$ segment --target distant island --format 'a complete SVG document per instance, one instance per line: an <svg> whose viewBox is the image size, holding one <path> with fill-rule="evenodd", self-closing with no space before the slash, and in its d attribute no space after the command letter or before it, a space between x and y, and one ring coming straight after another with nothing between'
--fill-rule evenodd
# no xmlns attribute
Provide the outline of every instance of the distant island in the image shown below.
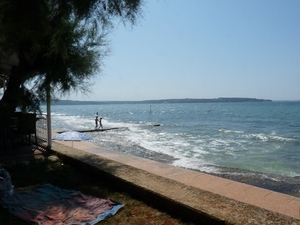
<svg viewBox="0 0 300 225"><path fill-rule="evenodd" d="M235 103L248 102L272 102L272 100L263 99L249 98L220 98L206 99L202 99L187 98L183 99L169 99L153 100L133 101L87 101L67 100L58 100L53 103L55 105L80 105L87 104L85 105L102 104L151 104L170 103L168 104L175 103L227 103L231 102Z"/></svg>

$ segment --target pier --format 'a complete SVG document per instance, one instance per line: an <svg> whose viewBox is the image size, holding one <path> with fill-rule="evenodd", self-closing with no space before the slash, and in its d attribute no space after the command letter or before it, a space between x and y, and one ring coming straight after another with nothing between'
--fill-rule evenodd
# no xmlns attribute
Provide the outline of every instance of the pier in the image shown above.
<svg viewBox="0 0 300 225"><path fill-rule="evenodd" d="M111 128L99 129L95 129L94 127L94 129L78 130L74 130L74 131L83 133L94 132L102 132L106 131L124 129L128 129L128 127L113 127ZM160 124L156 124L152 125L148 125L150 126L157 127L162 125ZM68 131L57 131L55 132L60 134L61 133L66 132Z"/></svg>

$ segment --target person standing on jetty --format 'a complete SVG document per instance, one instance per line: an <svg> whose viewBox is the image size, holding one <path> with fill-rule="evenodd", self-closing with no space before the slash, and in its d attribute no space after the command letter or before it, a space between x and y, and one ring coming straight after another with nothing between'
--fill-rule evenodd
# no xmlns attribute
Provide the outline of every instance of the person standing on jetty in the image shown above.
<svg viewBox="0 0 300 225"><path fill-rule="evenodd" d="M95 129L99 128L98 127L98 120L99 122L98 117L98 112L96 113L95 124Z"/></svg>
<svg viewBox="0 0 300 225"><path fill-rule="evenodd" d="M102 122L102 118L100 118L99 123L99 129L103 130Z"/></svg>

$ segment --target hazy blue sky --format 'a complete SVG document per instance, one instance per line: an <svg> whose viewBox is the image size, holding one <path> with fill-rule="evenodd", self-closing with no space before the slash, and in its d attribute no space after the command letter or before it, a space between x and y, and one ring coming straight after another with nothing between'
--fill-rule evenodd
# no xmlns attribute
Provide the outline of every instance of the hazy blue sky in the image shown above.
<svg viewBox="0 0 300 225"><path fill-rule="evenodd" d="M67 99L80 100L141 100L179 98L249 97L276 100L300 100L300 0L147 0L144 10L144 16L132 30L130 26L118 25L114 31L109 37L112 51L110 56L105 59L105 65L101 77L95 79L95 84L91 89L92 93L87 96L80 94L72 95Z"/></svg>

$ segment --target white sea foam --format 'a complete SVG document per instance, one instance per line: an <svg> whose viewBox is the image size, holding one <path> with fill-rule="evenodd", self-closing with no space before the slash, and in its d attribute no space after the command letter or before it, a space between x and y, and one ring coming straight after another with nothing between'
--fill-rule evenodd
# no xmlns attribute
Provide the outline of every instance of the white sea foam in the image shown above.
<svg viewBox="0 0 300 225"><path fill-rule="evenodd" d="M222 128L223 129L219 129L219 132L228 133L232 133L243 134L244 132L245 131L231 130L230 130Z"/></svg>
<svg viewBox="0 0 300 225"><path fill-rule="evenodd" d="M173 162L173 165L179 167L196 170L209 173L219 173L219 168L208 164L202 160L201 159L189 158L188 158L183 157Z"/></svg>
<svg viewBox="0 0 300 225"><path fill-rule="evenodd" d="M263 142L271 141L286 142L290 142L297 141L296 139L287 137L282 137L277 135L271 134L257 133L259 134L245 134L244 137L248 138L246 139L256 140L265 141Z"/></svg>

